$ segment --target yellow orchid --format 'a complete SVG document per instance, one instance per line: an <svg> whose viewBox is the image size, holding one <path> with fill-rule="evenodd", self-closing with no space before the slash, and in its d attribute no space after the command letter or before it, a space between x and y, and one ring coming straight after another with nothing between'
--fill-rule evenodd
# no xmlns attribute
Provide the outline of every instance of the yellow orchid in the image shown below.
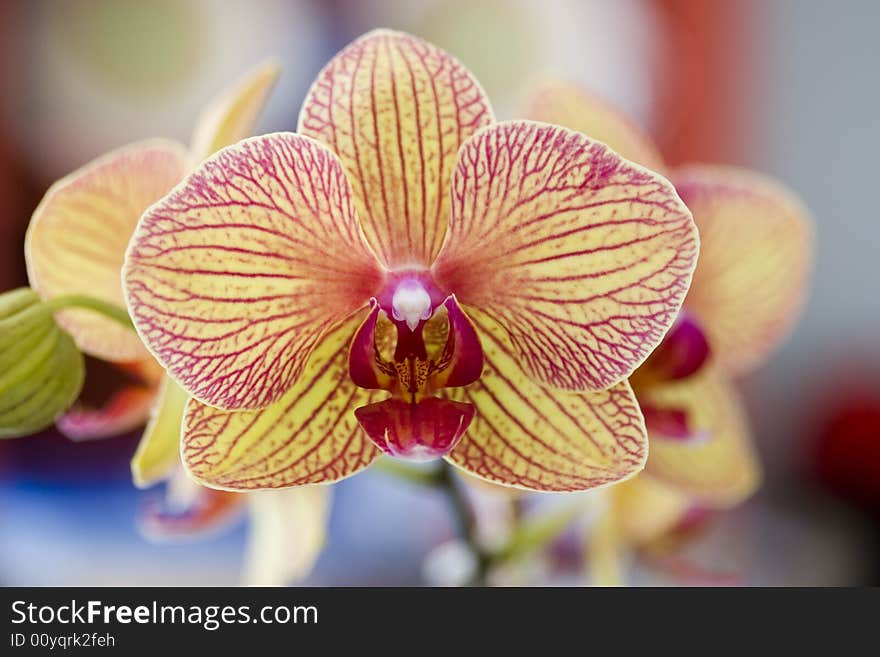
<svg viewBox="0 0 880 657"><path fill-rule="evenodd" d="M527 121L495 122L488 98L464 66L442 50L406 34L379 29L346 46L320 73L301 108L298 133L278 133L245 140L212 156L144 213L128 247L123 273L126 302L141 339L174 380L190 395L183 420L182 453L187 472L198 482L217 489L254 490L336 481L362 470L381 453L420 459L443 457L465 471L506 486L548 491L584 490L626 479L643 468L647 444L645 424L626 378L646 359L674 321L695 267L699 240L690 212L665 177L624 159L600 143L567 128Z"/></svg>
<svg viewBox="0 0 880 657"><path fill-rule="evenodd" d="M760 475L741 401L729 379L759 366L792 329L806 298L810 270L812 233L808 211L794 193L765 175L733 167L710 165L690 165L669 170L654 143L617 110L574 85L552 80L534 91L526 115L536 120L557 122L601 140L626 157L667 174L693 215L702 237L700 261L676 326L631 379L645 417L650 439L650 454L645 473L609 491L611 514L598 527L592 550L595 562L606 565L612 561L608 555L623 544L641 545L671 530L691 507L724 508L740 503L758 486Z"/></svg>
<svg viewBox="0 0 880 657"><path fill-rule="evenodd" d="M148 140L129 145L96 159L52 186L34 213L26 237L26 256L31 287L46 301L82 294L109 304L123 305L123 293L119 274L128 242L142 213L182 180L187 171L218 149L249 135L280 72L277 64L271 60L257 67L210 104L198 121L190 149L168 140ZM55 313L58 323L83 352L118 365L142 381L119 390L101 409L76 407L57 420L59 429L73 439L89 439L118 434L149 422L131 464L133 477L138 487L148 487L171 476L179 468L180 426L187 394L165 375L134 332L103 315L84 308L68 308ZM322 545L328 505L328 490L306 490L288 493L273 501L265 497L228 495L198 488L186 496L172 495L178 502L171 511L163 505L148 507L143 520L151 535L175 535L198 532L218 526L246 504L252 515L252 537L245 578L249 583L281 583L308 572ZM308 540L291 547L288 522L297 519L309 524L296 527ZM282 545L292 559L282 560Z"/></svg>

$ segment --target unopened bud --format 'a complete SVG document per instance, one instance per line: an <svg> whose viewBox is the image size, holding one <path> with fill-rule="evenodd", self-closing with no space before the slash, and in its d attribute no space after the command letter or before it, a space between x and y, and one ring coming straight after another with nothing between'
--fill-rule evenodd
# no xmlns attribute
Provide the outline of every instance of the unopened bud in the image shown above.
<svg viewBox="0 0 880 657"><path fill-rule="evenodd" d="M45 304L36 292L27 287L0 294L0 438L25 436L52 425L78 398L84 379L84 359L71 337L59 327L54 318L52 309Z"/></svg>

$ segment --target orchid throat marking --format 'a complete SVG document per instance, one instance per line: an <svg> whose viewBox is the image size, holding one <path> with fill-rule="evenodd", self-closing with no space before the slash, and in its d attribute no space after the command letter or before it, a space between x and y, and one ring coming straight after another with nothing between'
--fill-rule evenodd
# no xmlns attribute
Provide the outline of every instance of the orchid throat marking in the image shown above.
<svg viewBox="0 0 880 657"><path fill-rule="evenodd" d="M363 388L385 390L391 393L390 399L359 408L355 413L362 426L381 449L393 455L419 459L438 458L452 450L464 434L474 414L471 404L452 401L435 396L442 388L469 385L481 376L483 364L483 354L475 329L452 295L444 293L435 283L428 272L407 271L390 273L383 289L371 302L371 310L353 339L348 368L353 382Z"/></svg>

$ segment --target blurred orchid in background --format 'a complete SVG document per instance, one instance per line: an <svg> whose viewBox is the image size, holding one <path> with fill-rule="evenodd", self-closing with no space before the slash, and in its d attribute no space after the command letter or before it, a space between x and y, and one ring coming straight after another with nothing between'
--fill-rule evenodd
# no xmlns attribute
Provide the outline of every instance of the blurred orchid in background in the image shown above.
<svg viewBox="0 0 880 657"><path fill-rule="evenodd" d="M154 499L144 507L141 525L154 538L196 535L222 526L246 506L252 514L252 537L245 574L245 582L282 584L308 573L322 545L330 494L321 488L256 497L223 493L184 483L179 473L180 426L187 395L166 376L131 329L89 307L72 307L56 313L57 322L83 352L115 364L139 380L116 391L100 409L77 406L58 419L58 428L74 441L118 435L148 422L131 466L135 485L145 488L170 478L168 500L158 503ZM198 122L189 151L173 141L152 140L132 144L95 160L52 186L34 213L26 239L26 257L31 285L49 305L54 300L80 296L117 306L124 304L119 274L128 242L141 213L181 181L186 171L219 148L249 135L280 72L277 64L271 60L256 68L207 106ZM287 542L295 540L299 531L303 540L297 547Z"/></svg>
<svg viewBox="0 0 880 657"><path fill-rule="evenodd" d="M608 517L598 523L594 536L593 561L607 565L604 573L596 573L599 581L615 581L620 570L611 556L625 546L645 545L672 530L692 509L724 509L739 503L753 492L759 483L759 467L750 439L747 420L737 393L730 380L759 366L793 329L806 299L812 254L812 234L809 212L795 194L770 178L748 170L714 165L690 165L668 170L652 141L615 109L577 86L550 80L535 91L526 112L530 118L568 126L605 143L625 157L668 175L692 213L700 232L701 256L683 311L667 337L630 379L649 428L650 452L645 473L608 491L610 498Z"/></svg>
<svg viewBox="0 0 880 657"><path fill-rule="evenodd" d="M368 466L382 451L401 456L446 459L465 471L504 485L544 491L584 490L626 479L641 469L647 452L643 420L626 378L650 353L673 323L695 267L698 241L691 215L665 177L622 158L598 142L565 128L522 121L494 123L489 102L474 77L448 54L413 36L379 29L343 49L320 73L301 109L298 134L278 133L245 140L212 156L143 215L131 241L123 272L127 304L142 341L190 396L183 422L183 460L198 482L228 491L276 488L340 480Z"/></svg>

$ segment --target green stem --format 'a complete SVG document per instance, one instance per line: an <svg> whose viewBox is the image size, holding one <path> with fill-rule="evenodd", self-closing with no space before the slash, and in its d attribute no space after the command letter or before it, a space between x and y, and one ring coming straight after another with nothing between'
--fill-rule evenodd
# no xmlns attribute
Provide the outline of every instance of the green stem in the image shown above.
<svg viewBox="0 0 880 657"><path fill-rule="evenodd" d="M431 469L416 468L391 458L381 458L375 464L385 472L406 481L435 489L443 493L448 501L459 534L476 557L477 567L469 585L484 585L492 562L491 555L480 545L477 535L477 520L470 502L465 493L455 480L452 467L444 460L439 467Z"/></svg>
<svg viewBox="0 0 880 657"><path fill-rule="evenodd" d="M522 501L514 500L514 526L508 543L498 549L489 551L481 545L478 536L478 521L466 493L453 474L454 470L446 461L442 461L440 467L433 469L415 468L392 458L383 458L376 462L382 470L397 477L416 484L433 488L443 493L449 504L460 536L477 559L476 571L468 585L481 586L486 584L487 577L492 568L504 563L515 561L543 548L557 538L585 509L584 501L575 501L552 512L529 520L523 519Z"/></svg>
<svg viewBox="0 0 880 657"><path fill-rule="evenodd" d="M436 486L439 481L439 469L429 469L413 467L399 460L389 457L382 457L376 461L373 467L377 468L388 474L409 482L427 486Z"/></svg>
<svg viewBox="0 0 880 657"><path fill-rule="evenodd" d="M88 309L103 315L134 331L134 326L129 315L126 310L112 303L86 295L76 294L71 294L62 296L56 297L46 302L46 304L53 312L72 307L83 308Z"/></svg>
<svg viewBox="0 0 880 657"><path fill-rule="evenodd" d="M476 560L476 568L471 580L468 584L472 586L485 586L487 582L487 577L493 562L492 555L483 548L478 537L478 522L469 499L453 475L453 468L444 460L439 471L437 484L445 493L458 527L459 533L475 556Z"/></svg>

